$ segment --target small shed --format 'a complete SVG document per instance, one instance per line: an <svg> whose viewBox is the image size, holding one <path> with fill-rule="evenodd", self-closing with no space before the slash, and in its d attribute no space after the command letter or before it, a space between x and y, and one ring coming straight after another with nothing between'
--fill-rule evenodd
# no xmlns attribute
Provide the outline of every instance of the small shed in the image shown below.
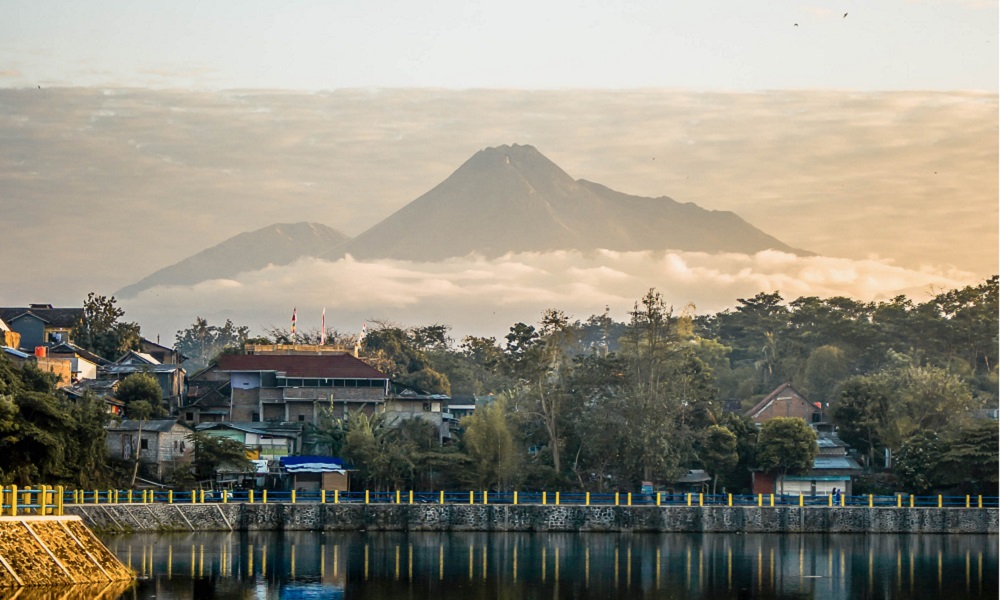
<svg viewBox="0 0 1000 600"><path fill-rule="evenodd" d="M324 456L284 456L279 460L287 473L292 477L292 488L298 491L313 492L322 490L345 492L349 490L349 473L344 467L343 462L339 458Z"/></svg>
<svg viewBox="0 0 1000 600"><path fill-rule="evenodd" d="M676 493L707 493L712 478L707 472L701 469L693 469L688 471L675 481L669 483L668 486L671 492Z"/></svg>

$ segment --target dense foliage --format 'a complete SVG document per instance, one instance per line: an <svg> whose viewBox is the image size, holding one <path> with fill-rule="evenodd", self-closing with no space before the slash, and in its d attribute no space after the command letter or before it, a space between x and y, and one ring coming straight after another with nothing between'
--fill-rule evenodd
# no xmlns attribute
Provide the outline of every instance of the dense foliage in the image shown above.
<svg viewBox="0 0 1000 600"><path fill-rule="evenodd" d="M997 408L997 277L978 285L943 293L919 305L904 297L869 304L842 297L784 300L777 291L739 300L735 309L696 318L691 306L677 314L654 289L637 301L626 323L615 322L605 313L577 322L556 309L545 311L537 324L515 323L503 339L468 337L454 345L441 326L407 329L388 327L370 332L365 344L397 374L433 371L448 381L452 396L476 400L490 409L462 423L467 432L459 447L476 467L476 483L502 489L523 486L592 490L633 489L642 481L674 482L688 468L705 468L731 491L748 490L750 469L800 473L816 444L801 438L798 459L790 448L775 449L771 439L758 440L758 428L740 414L786 381L820 404L846 441L858 449L869 468L885 469L885 457L904 450L904 442L929 432L948 432L941 441L951 450L953 467L962 447L963 473L974 473L977 490L996 483L989 466L996 463L996 448L969 433L978 409ZM924 469L930 488L970 485L939 469ZM480 438L490 439L495 441L486 452Z"/></svg>
<svg viewBox="0 0 1000 600"><path fill-rule="evenodd" d="M29 364L17 369L4 355L0 354L0 469L0 484L14 484L22 486L41 482L90 488L107 484L105 467L107 463L106 428L109 418L103 402L89 395L74 403L56 391L56 379L52 374L43 372Z"/></svg>

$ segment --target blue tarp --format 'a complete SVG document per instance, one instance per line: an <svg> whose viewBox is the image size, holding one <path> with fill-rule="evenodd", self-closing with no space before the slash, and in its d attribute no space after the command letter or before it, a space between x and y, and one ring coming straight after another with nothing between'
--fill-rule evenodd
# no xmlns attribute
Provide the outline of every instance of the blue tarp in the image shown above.
<svg viewBox="0 0 1000 600"><path fill-rule="evenodd" d="M338 458L326 456L287 456L279 458L288 473L311 473L334 472L344 472L343 462Z"/></svg>

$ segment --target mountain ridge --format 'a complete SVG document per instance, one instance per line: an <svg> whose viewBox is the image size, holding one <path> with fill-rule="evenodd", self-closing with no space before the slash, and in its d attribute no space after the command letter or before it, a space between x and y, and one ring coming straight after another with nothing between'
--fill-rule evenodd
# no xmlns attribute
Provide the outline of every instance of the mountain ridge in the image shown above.
<svg viewBox="0 0 1000 600"><path fill-rule="evenodd" d="M667 196L651 198L627 194L584 179L576 180L532 146L515 144L484 148L473 155L444 180L353 239L318 223L277 224L239 235L156 272L118 292L118 296L129 297L156 285L192 284L211 279L228 278L272 264L282 266L307 255L333 261L348 255L359 260L391 259L430 262L474 254L493 259L509 253L574 250L586 253L599 250L627 251L660 250L754 253L770 248L803 256L813 253L795 249L744 221L735 212L707 210L693 203L680 203Z"/></svg>
<svg viewBox="0 0 1000 600"><path fill-rule="evenodd" d="M347 236L325 225L307 222L293 223L277 223L253 231L241 233L169 266L162 268L133 284L124 287L115 294L121 298L134 297L142 291L158 285L192 285L206 280L232 278L244 272L256 271L271 265L287 265L304 256L314 256L317 248L327 252L349 240Z"/></svg>

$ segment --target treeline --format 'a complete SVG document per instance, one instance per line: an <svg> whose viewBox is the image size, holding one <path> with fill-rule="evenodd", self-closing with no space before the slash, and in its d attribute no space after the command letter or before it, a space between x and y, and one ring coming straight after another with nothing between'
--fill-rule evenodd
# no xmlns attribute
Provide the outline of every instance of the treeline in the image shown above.
<svg viewBox="0 0 1000 600"><path fill-rule="evenodd" d="M515 323L501 341L491 337L450 338L448 325L405 327L380 322L362 339L363 355L395 380L458 399L477 399L477 413L463 421L460 443L444 450L430 445L415 431L392 431L379 422L321 424L316 435L339 441L326 448L351 458L360 446L351 443L351 431L364 430L364 450L355 460L366 483L386 487L420 487L443 481L480 488L635 489L641 480L672 481L689 468L705 468L732 492L748 489L750 468L764 468L757 430L741 413L786 381L820 404L846 441L862 452L862 460L878 475L861 482L859 489L927 491L957 486L970 491L996 488L996 422L976 420L977 411L997 407L998 277L980 284L939 294L921 304L902 296L887 301L866 303L843 297L783 299L777 291L739 300L735 308L712 315L694 316L692 306L676 312L654 289L636 302L627 322L616 322L606 313L575 321L557 309L546 310L537 324ZM288 331L272 330L260 341L291 342ZM178 349L192 355L190 330L178 334ZM233 351L241 340L225 341L207 343L217 351ZM330 330L325 337L352 346L356 339ZM321 332L298 333L299 342L317 342ZM239 330L229 322L219 331Z"/></svg>
<svg viewBox="0 0 1000 600"><path fill-rule="evenodd" d="M550 308L536 324L514 323L504 337L450 338L447 324L407 327L378 322L361 341L363 355L398 382L480 405L475 413L462 421L457 443L441 448L434 430L417 421L398 428L387 427L382 417L355 414L342 421L327 416L307 432L308 451L338 453L355 462L359 482L374 489L474 489L635 490L641 481L670 482L690 468L706 468L720 486L737 493L748 488L750 468L792 473L805 469L801 448L779 447L741 413L786 381L822 405L843 439L860 451L872 473L855 491L932 490L997 493L997 421L976 419L978 412L998 406L998 277L980 284L939 294L920 304L903 297L868 304L843 297L784 299L777 293L759 294L717 314L696 316L692 306L676 311L654 289L636 302L626 322L614 321L607 313L580 320ZM17 369L0 356L0 482L62 483L89 486L135 478L135 466L110 462L104 449L107 418L103 405L92 397L72 404L56 391L54 378L29 366ZM252 339L248 328L229 322L217 327L199 317L191 328L177 333L175 348L190 357L189 373L225 352L241 352L244 343L292 342L289 331L274 330ZM135 345L139 325L120 321L124 314L113 299L91 294L73 340L108 357ZM160 412L152 385L137 380L119 387L129 417L152 418ZM178 483L206 477L228 449L205 446L195 471L173 474ZM326 331L326 339L350 347L358 340L336 331ZM298 332L297 342L319 342L320 331Z"/></svg>

